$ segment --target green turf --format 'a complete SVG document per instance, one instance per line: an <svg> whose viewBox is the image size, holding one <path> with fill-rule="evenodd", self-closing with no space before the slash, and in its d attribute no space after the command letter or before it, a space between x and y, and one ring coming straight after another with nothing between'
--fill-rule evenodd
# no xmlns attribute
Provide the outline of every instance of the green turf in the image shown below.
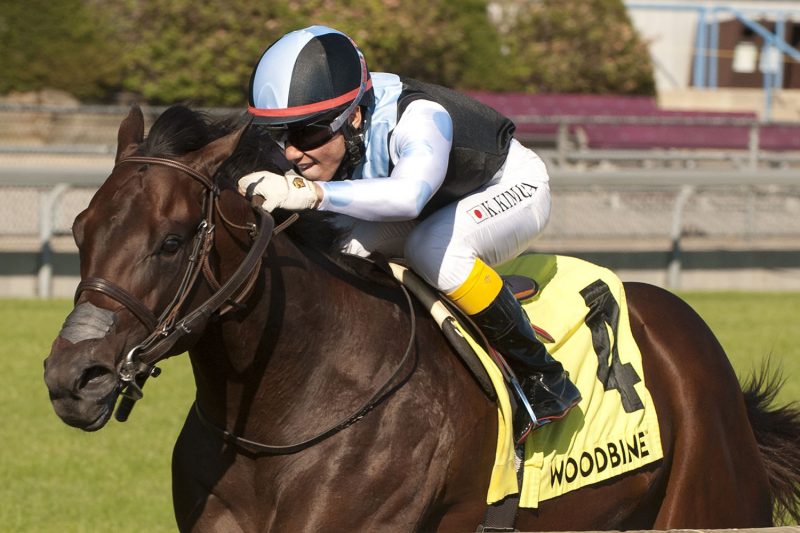
<svg viewBox="0 0 800 533"><path fill-rule="evenodd" d="M0 441L4 444L0 462L0 530L18 532L143 532L176 531L171 508L170 465L171 450L193 396L193 383L187 358L177 358L163 363L163 376L148 383L144 399L135 408L129 421L123 424L112 421L100 432L88 433L68 427L59 420L51 407L43 380L42 362L71 306L67 301L47 302L20 300L0 300L0 323L5 325L0 336L0 356L4 365L0 385Z"/></svg>
<svg viewBox="0 0 800 533"><path fill-rule="evenodd" d="M786 383L777 398L777 404L800 400L800 293L735 293L714 292L710 293L680 293L707 322L725 349L739 377L748 376L752 371L757 370L766 358L771 359L771 367L781 370Z"/></svg>
<svg viewBox="0 0 800 533"><path fill-rule="evenodd" d="M67 301L0 300L0 355L3 365L0 381L0 441L3 445L0 460L0 530L19 532L154 532L175 530L171 507L170 468L171 450L193 396L193 384L187 358L181 357L163 363L164 375L148 383L145 396L124 425L112 420L104 430L90 434L65 426L53 413L42 378L42 361L71 306ZM709 323L729 353L738 372L744 374L758 366L765 355L773 353L773 362L782 364L788 380L779 401L800 400L800 326L800 293L782 294L720 293L683 293L685 297Z"/></svg>

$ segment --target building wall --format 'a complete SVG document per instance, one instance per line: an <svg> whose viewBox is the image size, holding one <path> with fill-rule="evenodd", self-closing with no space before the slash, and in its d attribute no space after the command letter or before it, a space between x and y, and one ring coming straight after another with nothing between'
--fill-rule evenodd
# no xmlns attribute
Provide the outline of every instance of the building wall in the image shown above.
<svg viewBox="0 0 800 533"><path fill-rule="evenodd" d="M657 91L685 89L689 88L697 20L696 13L685 11L666 11L646 9L629 9L629 14L636 29L648 44L653 63Z"/></svg>
<svg viewBox="0 0 800 533"><path fill-rule="evenodd" d="M740 12L752 20L762 22L773 22L781 18L786 22L786 38L792 45L798 34L793 25L800 27L800 3L787 1L689 0L676 1L652 0L627 0L625 3L634 26L644 40L648 42L654 64L658 92L680 90L692 87L693 63L699 17L699 8L729 8ZM720 49L712 53L727 61L727 77L718 79L719 87L761 87L764 80L760 72L748 76L730 75L730 65L734 47L740 34L744 40L751 40L760 48L762 41L760 37L746 37L747 33L732 13L721 10L716 12L715 17L720 24ZM800 66L787 56L785 55L784 88L800 88ZM707 21L711 22L710 11Z"/></svg>

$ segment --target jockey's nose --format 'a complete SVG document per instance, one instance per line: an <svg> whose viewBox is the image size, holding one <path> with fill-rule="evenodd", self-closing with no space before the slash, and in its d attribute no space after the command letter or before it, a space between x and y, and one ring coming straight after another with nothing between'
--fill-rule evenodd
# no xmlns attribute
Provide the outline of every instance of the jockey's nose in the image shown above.
<svg viewBox="0 0 800 533"><path fill-rule="evenodd" d="M304 153L293 145L288 142L285 145L284 154L287 160L296 165L303 157Z"/></svg>

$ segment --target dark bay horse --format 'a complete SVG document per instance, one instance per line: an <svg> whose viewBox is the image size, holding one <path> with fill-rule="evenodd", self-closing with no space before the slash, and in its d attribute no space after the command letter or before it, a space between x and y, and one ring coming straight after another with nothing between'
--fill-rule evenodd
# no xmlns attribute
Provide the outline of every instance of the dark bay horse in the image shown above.
<svg viewBox="0 0 800 533"><path fill-rule="evenodd" d="M254 130L217 126L187 108L173 107L156 120L145 140L142 113L135 107L120 126L116 167L72 227L80 252L81 278L75 305L45 362L45 379L55 411L67 424L93 432L108 422L121 391L132 398L150 366L142 362L151 353L154 359L189 351L197 388L196 405L188 414L173 453L173 498L177 524L182 531L471 531L481 522L496 442L497 412L426 312L371 266L355 268L335 252L338 235L328 224L305 213L285 231L274 231L234 189L234 178L257 168L285 169L281 153ZM633 473L543 502L538 510L520 510L516 526L523 530L720 528L771 526L774 506L796 518L800 474L800 415L790 407L768 408L777 386L773 380L754 379L743 391L722 348L701 318L680 298L653 286L632 282L625 285L634 335L643 353L643 366L660 421L664 459ZM264 253L247 253L258 242L267 247ZM232 436L274 446L251 445Z"/></svg>

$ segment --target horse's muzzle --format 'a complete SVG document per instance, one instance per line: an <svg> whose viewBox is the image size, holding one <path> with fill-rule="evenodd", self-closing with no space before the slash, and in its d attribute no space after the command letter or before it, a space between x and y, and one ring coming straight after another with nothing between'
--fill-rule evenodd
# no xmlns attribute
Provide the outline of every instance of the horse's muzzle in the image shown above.
<svg viewBox="0 0 800 533"><path fill-rule="evenodd" d="M75 350L79 345L64 346L63 338L59 337L54 344L51 353L44 362L44 377L54 409L59 417L68 425L88 431L94 431L103 427L110 417L119 391L119 384L115 368L106 363L97 360L87 348Z"/></svg>

